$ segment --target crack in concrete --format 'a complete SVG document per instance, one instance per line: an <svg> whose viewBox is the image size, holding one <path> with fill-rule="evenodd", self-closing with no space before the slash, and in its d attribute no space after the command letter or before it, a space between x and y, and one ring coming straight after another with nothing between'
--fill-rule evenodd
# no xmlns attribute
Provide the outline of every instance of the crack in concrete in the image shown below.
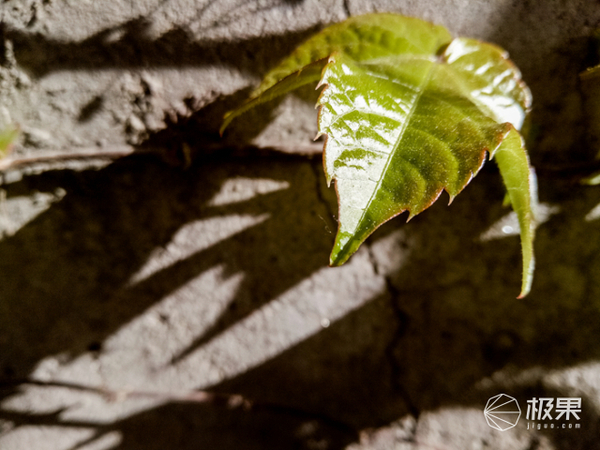
<svg viewBox="0 0 600 450"><path fill-rule="evenodd" d="M373 267L375 273L383 278L386 285L386 290L390 299L390 305L397 323L397 325L393 335L385 349L385 355L390 367L391 385L394 390L398 393L405 403L411 415L418 421L421 411L415 404L406 389L402 385L399 380L402 372L402 369L394 353L404 334L408 320L408 315L398 304L397 300L400 294L400 292L393 284L389 276L380 270L371 245L365 243L368 252L369 260Z"/></svg>
<svg viewBox="0 0 600 450"><path fill-rule="evenodd" d="M369 244L365 243L364 245L365 245L368 254L369 260L373 268L374 273L383 277L386 283L386 287L389 283L386 275L381 273L380 272L377 261L374 254L372 246ZM385 288L389 291L389 286Z"/></svg>
<svg viewBox="0 0 600 450"><path fill-rule="evenodd" d="M394 354L395 349L401 340L405 330L408 317L405 311L400 308L397 302L399 291L393 284L389 276L380 269L371 244L365 242L363 245L365 246L369 260L375 274L383 278L386 286L386 290L390 298L390 303L397 325L392 338L385 348L385 355L390 367L391 377L391 386L397 392L406 405L410 414L418 421L421 411L414 403L407 391L399 382L400 376L402 369ZM330 202L323 196L321 182L321 173L317 164L310 162L311 166L315 175L316 193L319 202L323 204L331 217L335 218ZM413 430L414 435L407 442L415 442L416 436L416 425Z"/></svg>
<svg viewBox="0 0 600 450"><path fill-rule="evenodd" d="M386 283L386 287L390 297L390 305L397 323L396 329L392 338L386 348L385 353L389 363L391 371L391 386L395 389L406 404L409 411L417 422L421 412L412 399L405 387L400 383L400 379L402 372L402 368L395 355L395 350L400 343L406 330L408 319L408 315L399 305L397 301L400 293L396 287L391 282L390 278L386 275L384 278Z"/></svg>

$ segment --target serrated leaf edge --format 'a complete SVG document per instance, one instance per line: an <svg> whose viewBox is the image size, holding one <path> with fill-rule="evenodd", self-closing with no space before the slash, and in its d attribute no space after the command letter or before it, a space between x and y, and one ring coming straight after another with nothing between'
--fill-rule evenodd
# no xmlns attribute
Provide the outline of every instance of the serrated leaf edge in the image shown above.
<svg viewBox="0 0 600 450"><path fill-rule="evenodd" d="M384 221L357 243L356 248L357 250L371 234L382 225L392 219L408 211L409 215L406 222L408 222L414 217L430 207L436 202L444 191L449 195L449 206L460 192L461 193L479 172L485 163L487 153L489 161L492 159L496 151L502 143L504 138L513 127L509 122L502 124L498 124L497 139L496 146L492 149L483 147L479 155L479 160L475 170L470 170L470 175L455 195L453 195L448 191L446 186L441 186L434 194L431 201L423 206L420 210L412 211L407 208L399 211ZM330 187L332 182L336 179L334 175L328 173L326 160L327 156L327 148L329 136L326 132L319 130L315 139L325 135L325 140L323 150L323 165L328 187ZM316 89L324 87L320 95L317 103L318 113L318 122L319 122L323 105L320 100L326 95L326 91L329 87L328 83L322 77L318 84ZM333 250L330 256L329 266L339 266L345 263L356 250L352 252L348 252L346 257L338 260L333 260ZM337 62L335 58L338 52L334 52L328 59L327 63L322 70L324 75L329 66ZM340 195L337 184L338 183L334 183L336 195L338 202L338 222L340 214ZM333 249L338 241L339 236L342 231L338 228ZM411 109L416 106L422 93L422 90L415 100ZM382 173L385 173L391 160L391 157L386 163ZM429 73L423 84L430 78ZM404 126L404 128L408 127L408 120ZM372 199L376 192L376 189L370 198Z"/></svg>

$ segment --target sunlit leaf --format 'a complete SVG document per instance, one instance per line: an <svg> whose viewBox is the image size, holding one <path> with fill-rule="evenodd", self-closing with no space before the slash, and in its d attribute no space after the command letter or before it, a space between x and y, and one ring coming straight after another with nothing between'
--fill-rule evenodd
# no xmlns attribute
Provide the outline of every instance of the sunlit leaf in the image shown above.
<svg viewBox="0 0 600 450"><path fill-rule="evenodd" d="M307 84L316 83L320 80L322 70L331 54L335 52L343 52L357 61L400 54L405 52L427 55L438 50L445 43L450 42L451 36L445 28L428 23L418 19L391 14L381 13L354 17L344 22L329 26L306 41L276 67L268 72L261 83L253 92L245 103L226 115L221 129L222 133L233 119L252 108Z"/></svg>
<svg viewBox="0 0 600 450"><path fill-rule="evenodd" d="M320 78L319 86L325 86L319 99L318 131L327 136L324 152L324 165L328 184L334 179L339 201L339 227L330 260L331 265L343 264L370 234L384 222L405 211L412 217L430 206L445 189L452 200L480 170L487 155L498 153L498 163L512 204L520 220L523 251L523 281L521 297L528 292L533 268L533 217L531 212L532 180L527 156L519 133L529 109L531 98L517 68L508 60L506 52L496 46L465 38L452 39L446 29L420 20L391 14L373 14L353 18L324 30L298 47L292 55L269 73L249 101L226 117L224 127L235 117L256 105Z"/></svg>

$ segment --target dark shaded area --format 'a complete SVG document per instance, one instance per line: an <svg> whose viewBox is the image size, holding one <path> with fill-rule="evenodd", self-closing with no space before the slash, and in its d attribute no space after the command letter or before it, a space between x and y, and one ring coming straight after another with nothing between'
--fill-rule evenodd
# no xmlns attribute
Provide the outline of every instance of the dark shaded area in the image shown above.
<svg viewBox="0 0 600 450"><path fill-rule="evenodd" d="M391 294L376 298L317 334L258 367L213 387L216 392L234 392L273 406L262 411L231 410L218 405L168 404L98 429L98 437L113 429L123 433L123 442L115 448L159 448L167 442L177 442L180 448L198 448L198 441L215 448L344 448L362 429L383 426L403 416L455 405L483 407L487 398L498 393L473 388L476 382L505 367L515 372L538 366L557 369L600 358L598 282L591 274L599 269L597 222L585 222L583 216L600 201L599 193L582 189L562 201L569 214L560 214L541 228L538 237L539 273L531 296L521 301L515 299L519 284L519 251L516 237L482 243L474 238L506 212L501 207L502 190L494 167L490 165L450 207L439 203L407 225L397 221L386 224L373 241L403 226L413 249L418 249L390 279ZM216 264L223 264L228 274L244 272L244 280L216 332L221 332L325 264L331 239L317 215L325 215L325 207L305 184L313 175L312 163L284 156L260 161L210 161L183 171L144 157L130 157L99 171L46 173L7 187L10 195L22 195L32 189L51 191L59 184L67 190L67 196L0 245L0 287L3 300L1 319L12 323L2 325L2 363L5 377L26 376L35 363L47 355L68 352L72 355L101 351L101 341L172 291ZM177 229L189 221L233 213L260 214L269 211L272 218L161 270L135 286L127 287L128 279L156 247L165 245ZM214 207L205 205L226 179L238 175L290 181L290 189L260 196L239 204ZM584 431L576 433L556 432L547 435L561 448L599 448L591 425L599 423L591 407L585 408ZM55 416L41 417L2 412L0 418L11 422L77 426ZM572 258L588 284L581 295L568 291ZM312 422L324 447L311 447L311 438L297 437L305 422ZM510 392L525 404L531 388L521 386ZM290 217L286 203L313 206ZM536 395L570 396L537 386ZM17 274L9 269L15 265L24 269Z"/></svg>
<svg viewBox="0 0 600 450"><path fill-rule="evenodd" d="M315 193L311 191L312 202L299 198L301 186L259 196L241 204L210 207L206 204L218 191L223 182L234 174L306 183L300 176L313 177L311 163L296 163L293 156L271 159L267 166L263 161L239 160L235 163L207 163L186 171L166 166L158 160L133 156L123 159L100 171L74 172L49 172L6 187L9 196L26 194L32 190L52 192L59 186L68 191L65 197L9 238L0 243L2 278L8 277L0 285L3 313L1 319L20 322L22 327L4 326L0 329L24 334L17 336L3 336L2 343L17 343L1 352L3 364L19 366L12 371L24 376L43 354L53 354L70 349L76 353L85 349L89 342L102 340L158 300L215 264L222 263L228 268L225 276L238 272L251 273L256 265L271 266L277 281L270 283L260 275L246 277L235 305L236 315L241 317L309 275L327 262L327 242L331 237L323 229L323 222L311 220L318 214L325 215ZM153 275L132 287L127 287L129 279L144 263L153 249L165 246L180 227L194 220L233 214L258 215L271 212L271 219L243 231ZM283 205L290 201L312 205L292 218ZM322 237L307 244L301 238L306 231L301 226L291 227L291 222L314 228L311 234ZM271 241L270 247L256 255L246 243ZM288 229L292 233L277 237L280 229ZM79 331L74 348L71 332ZM62 321L66 321L64 331L56 325ZM21 267L18 275L10 267Z"/></svg>
<svg viewBox="0 0 600 450"><path fill-rule="evenodd" d="M509 52L511 58L523 73L524 79L532 91L534 101L530 119L532 124L528 145L532 150L531 155L533 166L541 166L590 161L596 155L588 140L587 122L581 103L579 73L586 69L593 58L595 39L592 34L600 23L600 3L583 0L563 0L539 2L534 0L525 0L516 2L506 2L506 6L497 13L502 19L489 35L488 40L501 46ZM554 19L557 23L552 23L549 19Z"/></svg>
<svg viewBox="0 0 600 450"><path fill-rule="evenodd" d="M102 96L95 96L85 105L83 107L80 111L78 118L79 122L86 122L92 119L95 114L100 111L103 106L104 100Z"/></svg>
<svg viewBox="0 0 600 450"><path fill-rule="evenodd" d="M123 69L173 67L229 66L243 72L261 74L286 56L302 41L316 32L321 27L316 27L283 35L262 36L241 41L223 41L209 42L196 40L186 28L175 28L156 39L149 38L147 31L149 24L143 17L115 27L104 30L84 40L77 42L67 42L51 39L39 33L30 33L6 27L4 33L6 39L12 41L14 54L19 65L36 77L41 77L57 70L82 70L89 71L114 68Z"/></svg>
<svg viewBox="0 0 600 450"><path fill-rule="evenodd" d="M219 450L239 448L248 449L282 448L299 450L342 449L356 439L355 432L341 424L325 420L316 419L313 415L274 406L254 406L250 409L240 406L230 406L226 404L204 404L172 403L139 414L114 425L97 426L94 422L66 420L59 420L62 410L44 414L23 414L11 412L0 412L0 418L12 422L15 426L26 425L52 426L60 422L61 426L68 428L92 427L96 429L94 436L79 443L73 450L81 448L111 432L117 431L123 434L123 438L116 448L129 449L162 450L166 448L174 448L183 450L209 448ZM157 433L147 432L150 430L161 430Z"/></svg>
<svg viewBox="0 0 600 450"><path fill-rule="evenodd" d="M193 161L205 161L215 158L219 161L225 161L229 158L241 156L249 157L268 156L273 153L272 149L260 149L248 144L255 137L267 126L272 119L273 111L280 102L276 100L257 107L254 114L247 114L243 117L243 121L234 122L229 126L222 137L219 132L224 114L248 98L250 89L245 88L228 95L220 95L211 101L205 104L197 98L189 97L184 100L189 113L184 115L172 110L166 111L165 116L166 128L151 135L137 147L140 151L157 150L165 161L175 166L187 166Z"/></svg>

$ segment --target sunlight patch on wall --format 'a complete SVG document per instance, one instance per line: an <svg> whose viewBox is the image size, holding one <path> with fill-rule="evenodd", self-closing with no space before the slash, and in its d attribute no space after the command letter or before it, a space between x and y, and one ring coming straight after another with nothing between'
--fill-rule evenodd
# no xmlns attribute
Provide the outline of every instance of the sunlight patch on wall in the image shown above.
<svg viewBox="0 0 600 450"><path fill-rule="evenodd" d="M226 240L240 232L265 221L269 218L270 214L266 213L255 216L246 215L233 218L231 216L217 217L194 222L184 226L174 235L170 243L165 247L155 248L151 253L145 265L132 276L128 284L132 286L148 278L161 270L186 259L199 252Z"/></svg>
<svg viewBox="0 0 600 450"><path fill-rule="evenodd" d="M588 213L585 217L585 220L589 222L596 220L600 218L600 204L598 204L591 210Z"/></svg>
<svg viewBox="0 0 600 450"><path fill-rule="evenodd" d="M221 206L246 201L256 196L290 188L290 184L286 181L240 177L235 177L225 181L222 186L219 192L208 202L208 206Z"/></svg>
<svg viewBox="0 0 600 450"><path fill-rule="evenodd" d="M513 210L498 220L485 231L481 234L479 239L483 242L513 236L518 236L520 233L520 227L518 221L517 214ZM538 204L535 212L536 224L538 226L550 220L551 216L559 213L560 209L558 206L545 203Z"/></svg>
<svg viewBox="0 0 600 450"><path fill-rule="evenodd" d="M339 268L323 268L238 322L234 324L203 346L196 350L180 363L166 367L159 375L160 384L181 380L175 384L200 388L207 387L245 372L263 363L332 325L338 320L370 301L386 290L385 279L375 275L367 251L359 251L349 263ZM198 370L198 367L212 365L215 370ZM347 300L340 302L340 297Z"/></svg>
<svg viewBox="0 0 600 450"><path fill-rule="evenodd" d="M6 198L6 191L0 189L0 240L13 235L20 229L33 220L45 211L52 205L64 197L66 193L63 189L58 188L52 193L46 193L38 192L26 197L22 196Z"/></svg>

